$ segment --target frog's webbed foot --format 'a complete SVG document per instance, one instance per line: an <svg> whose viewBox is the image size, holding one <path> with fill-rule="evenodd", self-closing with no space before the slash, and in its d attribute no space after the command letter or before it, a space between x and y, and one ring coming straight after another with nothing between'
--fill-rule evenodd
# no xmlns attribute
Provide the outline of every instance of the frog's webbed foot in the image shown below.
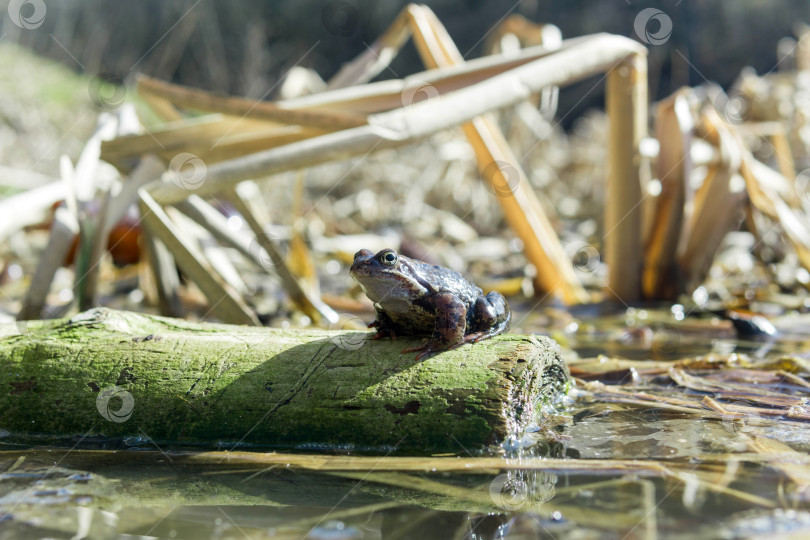
<svg viewBox="0 0 810 540"><path fill-rule="evenodd" d="M466 325L466 306L462 301L451 293L440 293L435 295L433 299L436 307L436 316L433 335L427 342L421 345L404 349L401 353L417 352L416 361L421 360L441 351L451 350L468 342L465 335Z"/></svg>
<svg viewBox="0 0 810 540"><path fill-rule="evenodd" d="M386 337L390 337L393 342L397 340L396 332L391 328L378 328L377 333L371 338L374 340L378 340ZM372 327L371 323L368 327Z"/></svg>

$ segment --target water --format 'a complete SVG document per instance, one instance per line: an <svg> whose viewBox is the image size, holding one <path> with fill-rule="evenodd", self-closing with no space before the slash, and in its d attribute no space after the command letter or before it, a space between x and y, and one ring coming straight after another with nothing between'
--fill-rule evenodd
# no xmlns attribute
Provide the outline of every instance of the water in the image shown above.
<svg viewBox="0 0 810 540"><path fill-rule="evenodd" d="M244 453L211 452L202 459L180 449L159 448L147 441L127 441L131 448L115 449L84 441L73 448L0 445L0 538L282 538L340 540L346 539L635 538L737 538L790 535L809 537L810 425L806 423L804 401L810 390L800 379L805 338L786 334L774 342L738 341L727 327L710 321L681 326L649 314L644 325L628 325L625 318L610 316L587 323L551 325L551 333L566 345L573 372L582 378L560 410L546 410L532 431L507 449L512 458L483 461L481 457L389 458L382 460L351 456L336 462L315 462L300 454L259 463ZM777 396L785 406L774 410ZM790 354L793 360L774 362ZM699 390L711 384L716 391Z"/></svg>

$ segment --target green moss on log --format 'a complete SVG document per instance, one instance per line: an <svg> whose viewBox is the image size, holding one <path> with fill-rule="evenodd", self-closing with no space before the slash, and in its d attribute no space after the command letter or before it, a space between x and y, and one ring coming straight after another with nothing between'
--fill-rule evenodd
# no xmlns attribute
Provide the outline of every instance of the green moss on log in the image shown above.
<svg viewBox="0 0 810 540"><path fill-rule="evenodd" d="M16 436L81 437L142 437L159 442L229 447L238 444L285 448L329 449L340 448L375 451L454 452L485 448L522 429L532 417L537 403L555 398L567 390L568 374L555 342L543 337L505 335L416 362L413 354L399 354L410 341L369 340L370 333L309 330L280 330L199 323L97 308L62 321L29 325L22 333L4 329L0 336L0 428Z"/></svg>

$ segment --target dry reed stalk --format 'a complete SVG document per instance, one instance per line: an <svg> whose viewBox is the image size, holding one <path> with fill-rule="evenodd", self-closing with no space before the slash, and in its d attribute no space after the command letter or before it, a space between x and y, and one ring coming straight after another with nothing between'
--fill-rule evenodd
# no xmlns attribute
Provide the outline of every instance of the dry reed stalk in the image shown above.
<svg viewBox="0 0 810 540"><path fill-rule="evenodd" d="M182 318L184 314L179 294L180 280L175 260L168 248L145 227L142 231L141 249L143 250L144 260L148 260L149 272L144 274L145 278L141 286L147 299L156 295L156 301L161 315L172 317ZM149 275L153 279L148 279Z"/></svg>
<svg viewBox="0 0 810 540"><path fill-rule="evenodd" d="M631 54L608 71L606 91L606 108L609 119L607 196L605 212L605 258L609 268L608 296L625 303L636 301L641 297L642 266L641 221L642 200L640 143L647 131L647 64L645 54Z"/></svg>
<svg viewBox="0 0 810 540"><path fill-rule="evenodd" d="M592 73L609 69L625 57L643 55L643 48L615 36L594 36L589 40L577 41L555 53L517 66L509 71L439 97L369 117L369 125L328 134L213 165L208 170L208 178L196 193L205 194L220 191L238 181L369 152L375 149L396 146L419 139L457 124L467 122L488 111L518 103L545 87L571 82ZM507 215L523 222L523 233L529 259L538 267L543 290L559 290L568 302L586 299L569 264L554 247L559 244L549 224L538 217L539 203L526 194ZM498 161L512 165L516 162L503 139L482 125L477 136L483 140L478 144L479 160L485 159L482 148L490 154L487 164ZM449 42L436 38L426 16L420 22L425 29L422 50L432 49L435 54L448 55ZM160 202L171 202L185 198L186 194L167 183L153 187L152 193ZM498 167L490 167L502 187L511 187ZM519 174L517 185L526 184L525 175ZM551 272L543 272L547 268L557 269Z"/></svg>
<svg viewBox="0 0 810 540"><path fill-rule="evenodd" d="M511 227L524 243L524 250L527 257L536 267L535 285L538 290L558 292L566 303L587 302L588 297L578 280L558 238L517 159L491 115L477 117L461 126L475 153L480 172L491 185ZM414 26L413 37L423 61L429 68L442 68L462 64L463 58L440 22L428 8L420 6L408 6Z"/></svg>
<svg viewBox="0 0 810 540"><path fill-rule="evenodd" d="M255 239L268 256L270 261L258 254L255 250L251 250L258 261L266 271L270 266L280 279L285 290L293 303L316 323L323 319L331 324L338 323L338 314L318 297L311 294L304 288L290 269L275 241L263 229L262 225L255 215L249 202L237 189L227 191L224 195L234 206L254 233Z"/></svg>
<svg viewBox="0 0 810 540"><path fill-rule="evenodd" d="M153 153L168 163L177 155L185 152L194 154L208 163L231 159L277 146L291 143L325 133L322 129L305 127L294 125L277 125L259 120L247 119L242 120L232 117L214 114L198 118L191 118L171 123L143 134L120 137L112 141L104 143L102 157L120 169L126 171L131 165L132 159L147 153Z"/></svg>
<svg viewBox="0 0 810 540"><path fill-rule="evenodd" d="M678 284L677 250L679 241L684 232L684 225L688 218L685 214L685 208L691 207L692 191L689 187L689 178L692 170L691 151L693 124L688 101L689 89L682 89L657 105L656 126L656 137L659 141L660 149L656 163L657 175L663 189L657 199L651 230L646 246L642 289L646 298L675 299L681 288Z"/></svg>
<svg viewBox="0 0 810 540"><path fill-rule="evenodd" d="M756 210L781 225L785 236L794 249L802 266L806 269L810 269L810 228L807 223L807 216L805 212L791 209L774 188L787 180L778 173L755 159L748 150L742 147L742 141L737 142L743 150L743 158L740 172L745 180L751 203Z"/></svg>
<svg viewBox="0 0 810 540"><path fill-rule="evenodd" d="M64 263L79 229L78 223L75 216L63 205L56 208L51 226L49 238L31 281L29 288L23 301L23 306L17 316L17 320L29 320L40 319L46 304L46 299L51 287L56 272Z"/></svg>
<svg viewBox="0 0 810 540"><path fill-rule="evenodd" d="M400 146L469 120L487 111L510 106L525 100L528 95L545 87L567 83L607 70L621 59L634 54L643 54L644 49L631 40L617 36L599 35L577 41L568 47L472 85L429 100L369 117L370 125L327 134L236 159L215 164L209 167L206 182L197 189L196 194L202 195L219 192L247 178L259 177L370 152L375 149ZM179 186L165 183L151 189L155 199L166 204L187 197L188 191Z"/></svg>
<svg viewBox="0 0 810 540"><path fill-rule="evenodd" d="M64 199L68 191L66 183L62 181L56 181L0 200L0 243L4 242L7 238L20 229L46 220L53 205Z"/></svg>
<svg viewBox="0 0 810 540"><path fill-rule="evenodd" d="M149 194L144 187L138 191L140 208L144 226L150 233L163 242L176 259L178 265L183 271L200 289L208 300L212 310L223 322L261 326L252 310L247 306L237 292L217 274L197 248L187 239L185 234L175 225L160 206Z"/></svg>
<svg viewBox="0 0 810 540"><path fill-rule="evenodd" d="M176 107L220 113L236 117L264 120L281 124L291 124L319 128L329 131L361 126L366 122L364 116L351 113L297 110L289 109L272 102L233 97L220 97L207 92L170 84L146 77L140 77L137 84L139 94L157 96L169 101Z"/></svg>
<svg viewBox="0 0 810 540"><path fill-rule="evenodd" d="M679 262L686 290L691 291L705 280L714 257L725 235L736 227L743 218L742 206L745 196L744 189L732 189L732 177L738 173L741 163L741 154L727 126L712 108L706 108L702 116L704 128L707 134L706 138L720 149L721 163L709 167L709 172L695 195L692 216L687 225L687 233L681 240L679 251Z"/></svg>

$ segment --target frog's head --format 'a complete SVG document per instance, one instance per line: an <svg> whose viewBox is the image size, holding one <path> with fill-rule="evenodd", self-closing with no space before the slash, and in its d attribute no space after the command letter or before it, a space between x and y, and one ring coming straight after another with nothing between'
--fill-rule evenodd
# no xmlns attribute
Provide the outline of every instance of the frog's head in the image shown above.
<svg viewBox="0 0 810 540"><path fill-rule="evenodd" d="M410 259L398 254L394 249L384 249L375 254L366 249L362 249L355 254L353 263L350 269L350 274L358 283L369 298L376 303L383 303L387 301L406 298L411 299L423 296L427 293L427 289L421 284L417 278L415 267Z"/></svg>

